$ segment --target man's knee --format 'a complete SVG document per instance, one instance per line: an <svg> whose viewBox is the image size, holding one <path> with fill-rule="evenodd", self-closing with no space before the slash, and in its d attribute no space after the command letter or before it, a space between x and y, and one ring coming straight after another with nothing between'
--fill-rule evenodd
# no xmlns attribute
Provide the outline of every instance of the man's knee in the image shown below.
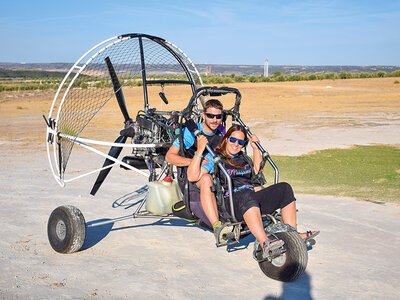
<svg viewBox="0 0 400 300"><path fill-rule="evenodd" d="M207 174L204 174L197 183L197 184L200 189L205 188L210 188L208 187L212 186L212 179L211 175Z"/></svg>

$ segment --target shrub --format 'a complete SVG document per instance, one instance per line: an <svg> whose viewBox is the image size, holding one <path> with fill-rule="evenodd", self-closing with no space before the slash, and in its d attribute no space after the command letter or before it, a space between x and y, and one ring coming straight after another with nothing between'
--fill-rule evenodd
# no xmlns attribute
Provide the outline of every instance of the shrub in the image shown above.
<svg viewBox="0 0 400 300"><path fill-rule="evenodd" d="M386 77L387 73L387 72L382 71L378 71L374 73L375 77L381 78Z"/></svg>
<svg viewBox="0 0 400 300"><path fill-rule="evenodd" d="M249 81L253 83L256 82L258 82L258 80L257 76L253 76L255 75L249 77Z"/></svg>

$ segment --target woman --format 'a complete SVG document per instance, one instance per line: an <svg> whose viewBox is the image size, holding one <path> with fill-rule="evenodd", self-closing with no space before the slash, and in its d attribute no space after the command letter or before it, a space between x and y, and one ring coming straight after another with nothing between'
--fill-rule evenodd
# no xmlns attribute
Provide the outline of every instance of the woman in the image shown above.
<svg viewBox="0 0 400 300"><path fill-rule="evenodd" d="M255 186L252 182L252 168L257 175L261 161L261 154L255 143L260 141L254 134L251 138L250 143L253 149L253 163L250 163L242 151L249 141L245 130L241 125L234 124L226 133L217 149L217 153L224 157L226 162L225 166L232 179L233 191L234 210L236 218L240 221L244 220L255 237L263 247L264 251L274 244L267 236L264 230L261 214L269 214L280 208L283 222L297 229L296 218L296 210L295 199L292 188L289 184L284 182L272 185L264 189L260 186ZM198 139L198 146L194 157L188 168L188 178L192 181L198 181L203 176L207 176L207 169L202 166L202 155L208 140L201 135ZM320 232L315 231L311 232L299 234L304 240L315 236ZM209 221L214 225L214 230L221 224L219 220L215 221L215 218ZM227 210L230 210L229 202L226 197ZM214 163L208 159L208 164ZM210 208L204 208L205 212Z"/></svg>

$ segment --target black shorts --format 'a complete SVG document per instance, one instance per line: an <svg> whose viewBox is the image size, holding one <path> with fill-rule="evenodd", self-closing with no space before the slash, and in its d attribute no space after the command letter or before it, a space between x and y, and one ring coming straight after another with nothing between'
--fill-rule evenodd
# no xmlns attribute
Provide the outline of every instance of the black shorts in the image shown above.
<svg viewBox="0 0 400 300"><path fill-rule="evenodd" d="M271 214L276 210L284 207L296 200L294 196L293 190L289 184L285 182L280 182L282 183L275 184L256 192L250 189L243 189L233 193L234 210L236 219L239 221L243 221L243 216L246 211L252 207L259 207L261 211L261 214ZM229 198L225 198L227 210L230 215L230 207Z"/></svg>
<svg viewBox="0 0 400 300"><path fill-rule="evenodd" d="M200 190L196 183L194 182L188 182L189 202L190 210L194 215L205 223L210 227L212 227L212 225L208 219L202 207L202 205L200 199ZM178 180L179 185L181 189L182 193L184 193L184 180ZM178 168L178 176L180 176L181 172L180 168Z"/></svg>

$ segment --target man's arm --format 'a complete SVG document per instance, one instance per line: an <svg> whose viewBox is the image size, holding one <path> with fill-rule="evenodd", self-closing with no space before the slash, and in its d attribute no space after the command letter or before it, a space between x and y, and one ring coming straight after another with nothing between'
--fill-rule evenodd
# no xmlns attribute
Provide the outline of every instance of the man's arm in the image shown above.
<svg viewBox="0 0 400 300"><path fill-rule="evenodd" d="M172 145L168 151L165 157L165 160L169 163L179 167L182 167L189 166L190 163L192 159L183 157L179 155L179 148L174 145Z"/></svg>

